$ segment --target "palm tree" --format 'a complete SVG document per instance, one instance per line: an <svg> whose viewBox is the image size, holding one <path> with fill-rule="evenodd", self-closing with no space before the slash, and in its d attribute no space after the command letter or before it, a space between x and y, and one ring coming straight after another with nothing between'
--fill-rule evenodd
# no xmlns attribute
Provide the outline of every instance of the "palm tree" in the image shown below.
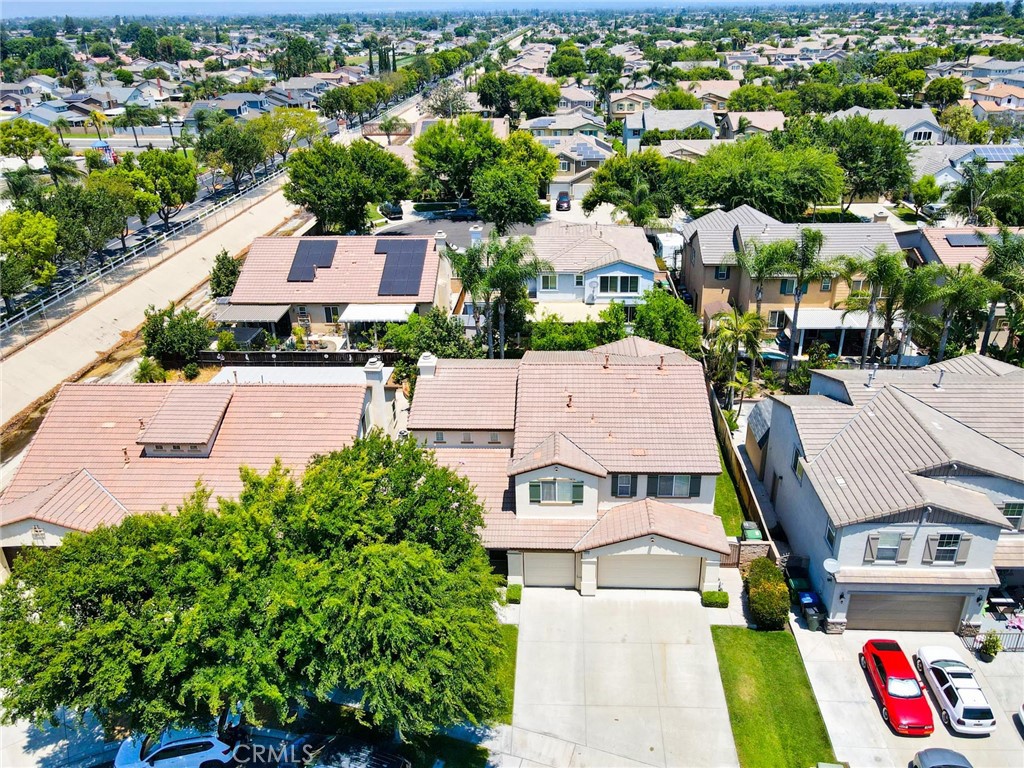
<svg viewBox="0 0 1024 768"><path fill-rule="evenodd" d="M405 133L410 127L408 122L400 117L393 115L387 115L379 121L378 126L381 131L386 135L389 147L392 143L392 134Z"/></svg>
<svg viewBox="0 0 1024 768"><path fill-rule="evenodd" d="M620 83L619 76L613 73L606 72L598 75L595 85L598 93L605 102L606 108L606 121L612 120L611 96L619 87Z"/></svg>
<svg viewBox="0 0 1024 768"><path fill-rule="evenodd" d="M926 307L938 297L939 288L936 281L940 274L940 266L935 264L929 264L905 272L900 289L899 307L902 319L896 366L901 368L907 344L911 336L913 326L922 316Z"/></svg>
<svg viewBox="0 0 1024 768"><path fill-rule="evenodd" d="M196 137L194 133L186 127L183 126L177 138L177 143L181 148L184 156L188 157L188 148L195 146L196 141Z"/></svg>
<svg viewBox="0 0 1024 768"><path fill-rule="evenodd" d="M627 186L619 186L609 191L608 201L612 204L617 212L625 216L634 227L645 227L656 222L658 218L658 208L648 182L638 173L633 173L626 181Z"/></svg>
<svg viewBox="0 0 1024 768"><path fill-rule="evenodd" d="M764 283L785 273L786 264L791 260L796 244L793 240L763 243L755 239L750 244L750 248L737 251L736 256L739 266L746 272L755 288L756 314L761 317Z"/></svg>
<svg viewBox="0 0 1024 768"><path fill-rule="evenodd" d="M175 140L173 129L172 121L178 117L178 111L173 107L169 105L162 105L155 110L157 116L165 121L173 147Z"/></svg>
<svg viewBox="0 0 1024 768"><path fill-rule="evenodd" d="M103 137L100 132L102 127L104 127L108 121L107 117L101 112L93 111L86 120L86 124L95 128L99 140L102 141Z"/></svg>
<svg viewBox="0 0 1024 768"><path fill-rule="evenodd" d="M981 275L995 282L1000 288L999 293L990 299L989 312L982 340L982 354L986 354L992 332L994 328L996 308L999 301L1019 303L1024 299L1024 235L1014 234L1005 227L1000 227L998 237L978 233L988 249L988 255L980 271Z"/></svg>
<svg viewBox="0 0 1024 768"><path fill-rule="evenodd" d="M113 124L117 127L122 128L131 128L133 135L136 147L140 146L137 134L137 127L142 126L152 126L158 124L159 120L158 116L153 109L137 104L126 104L123 113L114 118Z"/></svg>
<svg viewBox="0 0 1024 768"><path fill-rule="evenodd" d="M66 147L67 145L64 135L64 131L70 131L72 127L69 121L63 117L59 117L50 124L50 128L58 133L59 139L62 145Z"/></svg>
<svg viewBox="0 0 1024 768"><path fill-rule="evenodd" d="M747 374L742 371L737 371L734 379L727 385L732 393L734 392L739 394L739 402L736 409L737 414L741 413L743 403L746 397L752 396L756 391L756 385Z"/></svg>
<svg viewBox="0 0 1024 768"><path fill-rule="evenodd" d="M62 146L53 146L42 150L41 154L51 179L55 186L59 185L61 181L67 181L80 176L81 172L72 160L68 159L73 155L71 151Z"/></svg>
<svg viewBox="0 0 1024 768"><path fill-rule="evenodd" d="M937 363L944 360L949 337L954 321L958 319L965 320L982 314L993 296L999 295L1000 286L977 272L968 264L959 264L955 268L943 265L940 269L940 283L937 298L942 304L941 318L942 328L936 359Z"/></svg>
<svg viewBox="0 0 1024 768"><path fill-rule="evenodd" d="M860 364L860 368L864 368L869 354L872 331L880 300L891 297L895 286L899 282L901 274L906 270L906 263L902 254L891 251L881 244L875 251L872 257L866 259L850 258L843 259L838 271L845 281L852 287L855 278L862 279L868 288L852 291L844 302L844 315L856 311L866 312L867 316ZM886 338L891 331L891 323L894 319L894 313L886 313Z"/></svg>
<svg viewBox="0 0 1024 768"><path fill-rule="evenodd" d="M764 327L764 321L757 312L740 313L734 306L731 311L717 314L714 318L715 326L713 347L717 354L731 358L731 369L730 382L736 380L737 376L739 354L741 345L753 360L760 352L761 335ZM731 410L733 406L734 391L730 389L727 408Z"/></svg>
<svg viewBox="0 0 1024 768"><path fill-rule="evenodd" d="M473 315L477 339L483 339L481 325L481 306L488 310L491 299L491 295L486 279L487 270L485 249L481 244L461 251L450 249L445 250L445 256L451 265L453 273L461 282L463 291L469 298L473 305ZM490 353L490 343L488 347ZM488 356L493 357L493 353Z"/></svg>
<svg viewBox="0 0 1024 768"><path fill-rule="evenodd" d="M996 187L996 178L988 169L985 158L975 157L961 168L963 180L950 190L948 209L952 212L964 217L968 225L975 225L989 217L990 211L985 207L990 195Z"/></svg>
<svg viewBox="0 0 1024 768"><path fill-rule="evenodd" d="M792 275L795 281L794 290L794 308L785 375L787 382L791 370L796 350L799 311L805 283L830 276L836 272L836 265L822 258L821 253L825 239L821 231L813 229L801 229L800 240L786 269L787 273Z"/></svg>
<svg viewBox="0 0 1024 768"><path fill-rule="evenodd" d="M37 179L37 172L28 165L24 165L12 170L3 173L6 189L2 195L3 199L12 201L16 209L21 210L23 206L31 200L38 184Z"/></svg>

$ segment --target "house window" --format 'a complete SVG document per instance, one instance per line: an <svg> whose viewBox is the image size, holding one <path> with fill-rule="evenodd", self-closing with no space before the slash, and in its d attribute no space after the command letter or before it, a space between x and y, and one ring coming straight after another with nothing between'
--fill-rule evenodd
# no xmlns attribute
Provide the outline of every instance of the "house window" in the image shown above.
<svg viewBox="0 0 1024 768"><path fill-rule="evenodd" d="M541 274L541 290L548 291L552 291L557 290L557 274Z"/></svg>
<svg viewBox="0 0 1024 768"><path fill-rule="evenodd" d="M584 274L576 274L574 278L574 287L584 287Z"/></svg>
<svg viewBox="0 0 1024 768"><path fill-rule="evenodd" d="M488 440L489 444L500 444L501 441L499 432L490 432Z"/></svg>
<svg viewBox="0 0 1024 768"><path fill-rule="evenodd" d="M445 433L442 431L435 431L435 437L434 442L440 444L445 444Z"/></svg>
<svg viewBox="0 0 1024 768"><path fill-rule="evenodd" d="M801 453L799 448L794 448L791 463L791 467L794 472L796 472L801 458Z"/></svg>
<svg viewBox="0 0 1024 768"><path fill-rule="evenodd" d="M773 310L769 312L768 328L773 330L782 328L784 323L785 315L784 310Z"/></svg>
<svg viewBox="0 0 1024 768"><path fill-rule="evenodd" d="M917 131L913 132L912 136L912 140L916 142L919 141L927 141L931 140L932 136L932 131Z"/></svg>
<svg viewBox="0 0 1024 768"><path fill-rule="evenodd" d="M728 280L730 275L731 268L728 266L717 266L715 272L715 280Z"/></svg>
<svg viewBox="0 0 1024 768"><path fill-rule="evenodd" d="M957 533L951 534L943 534L939 535L934 554L934 562L955 562L957 557L961 541L961 534Z"/></svg>
<svg viewBox="0 0 1024 768"><path fill-rule="evenodd" d="M154 444L154 450L156 450L160 451L164 450L164 446L161 444Z"/></svg>
<svg viewBox="0 0 1024 768"><path fill-rule="evenodd" d="M636 309L637 309L635 305L626 305L623 307L625 314L625 323L634 323L636 318Z"/></svg>
<svg viewBox="0 0 1024 768"><path fill-rule="evenodd" d="M701 477L697 475L649 475L648 480L648 496L667 498L690 498L700 495Z"/></svg>
<svg viewBox="0 0 1024 768"><path fill-rule="evenodd" d="M821 291L826 292L831 291L832 287L832 276L827 276L822 278L821 283Z"/></svg>
<svg viewBox="0 0 1024 768"><path fill-rule="evenodd" d="M472 436L471 432L462 432L461 444L472 444L473 442Z"/></svg>
<svg viewBox="0 0 1024 768"><path fill-rule="evenodd" d="M834 552L834 547L836 539L836 529L832 521L828 519L826 529L825 538L831 552Z"/></svg>
<svg viewBox="0 0 1024 768"><path fill-rule="evenodd" d="M878 535L878 540L875 555L875 562L888 562L895 563L898 555L901 538L900 532L883 532Z"/></svg>
<svg viewBox="0 0 1024 768"><path fill-rule="evenodd" d="M567 160L560 160L559 164L559 168L561 172L568 172L570 164Z"/></svg>
<svg viewBox="0 0 1024 768"><path fill-rule="evenodd" d="M1015 530L1019 528L1022 517L1024 517L1024 503L1006 503L1003 507L1002 511L1008 522L1012 525Z"/></svg>
<svg viewBox="0 0 1024 768"><path fill-rule="evenodd" d="M600 293L637 293L639 290L638 276L624 276L610 275L610 276L600 276Z"/></svg>
<svg viewBox="0 0 1024 768"><path fill-rule="evenodd" d="M856 279L851 281L851 292L858 292L866 290L866 281L863 279Z"/></svg>
<svg viewBox="0 0 1024 768"><path fill-rule="evenodd" d="M796 286L795 279L782 279L780 282L780 291L781 295L794 295Z"/></svg>
<svg viewBox="0 0 1024 768"><path fill-rule="evenodd" d="M302 317L308 315L307 308L305 305L297 305L296 310L298 316Z"/></svg>
<svg viewBox="0 0 1024 768"><path fill-rule="evenodd" d="M631 497L635 495L634 487L635 487L636 476L628 474L620 474L615 477L615 484L614 495L617 497Z"/></svg>
<svg viewBox="0 0 1024 768"><path fill-rule="evenodd" d="M181 445L177 444L172 444L171 446L171 450L178 451L182 450L181 449Z"/></svg>
<svg viewBox="0 0 1024 768"><path fill-rule="evenodd" d="M805 472L804 464L802 460L798 460L795 472L798 481L802 486L802 482Z"/></svg>
<svg viewBox="0 0 1024 768"><path fill-rule="evenodd" d="M188 450L195 453L200 451L200 448L198 444L190 444Z"/></svg>
<svg viewBox="0 0 1024 768"><path fill-rule="evenodd" d="M584 482L558 478L529 482L529 499L531 503L550 504L583 504Z"/></svg>
<svg viewBox="0 0 1024 768"><path fill-rule="evenodd" d="M339 322L340 313L338 306L327 306L324 308L325 320L326 324L333 324Z"/></svg>

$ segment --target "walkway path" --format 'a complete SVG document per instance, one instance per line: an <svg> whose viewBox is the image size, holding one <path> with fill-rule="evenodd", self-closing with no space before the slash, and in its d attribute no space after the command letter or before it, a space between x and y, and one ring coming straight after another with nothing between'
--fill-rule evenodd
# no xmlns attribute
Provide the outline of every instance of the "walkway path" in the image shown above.
<svg viewBox="0 0 1024 768"><path fill-rule="evenodd" d="M224 247L232 254L249 245L254 238L267 233L294 214L295 209L278 190L240 215L65 323L4 360L0 374L0 422L5 424L18 413L119 343L124 335L142 323L145 309L151 304L162 306L185 295L208 276L216 254Z"/></svg>

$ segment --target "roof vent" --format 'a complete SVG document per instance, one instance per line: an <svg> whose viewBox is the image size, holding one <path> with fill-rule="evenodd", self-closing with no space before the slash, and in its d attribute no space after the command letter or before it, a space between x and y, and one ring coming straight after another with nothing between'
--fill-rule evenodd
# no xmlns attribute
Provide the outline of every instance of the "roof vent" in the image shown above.
<svg viewBox="0 0 1024 768"><path fill-rule="evenodd" d="M664 370L664 367L665 357L663 353L661 356L660 354L660 359L658 367L658 370Z"/></svg>
<svg viewBox="0 0 1024 768"><path fill-rule="evenodd" d="M144 430L145 426L144 420L143 418L139 418L139 428L140 430Z"/></svg>
<svg viewBox="0 0 1024 768"><path fill-rule="evenodd" d="M127 464L130 462L128 451L127 447L123 447L122 450L124 463Z"/></svg>
<svg viewBox="0 0 1024 768"><path fill-rule="evenodd" d="M941 389L945 371L944 369L940 368L938 372L938 379L933 386L938 389Z"/></svg>
<svg viewBox="0 0 1024 768"><path fill-rule="evenodd" d="M608 370L609 366L610 360L610 355L606 354L605 357L603 368Z"/></svg>
<svg viewBox="0 0 1024 768"><path fill-rule="evenodd" d="M876 373L875 369L869 372L865 386L871 389Z"/></svg>
<svg viewBox="0 0 1024 768"><path fill-rule="evenodd" d="M566 407L570 409L573 407L573 397L571 393L567 395L567 405Z"/></svg>

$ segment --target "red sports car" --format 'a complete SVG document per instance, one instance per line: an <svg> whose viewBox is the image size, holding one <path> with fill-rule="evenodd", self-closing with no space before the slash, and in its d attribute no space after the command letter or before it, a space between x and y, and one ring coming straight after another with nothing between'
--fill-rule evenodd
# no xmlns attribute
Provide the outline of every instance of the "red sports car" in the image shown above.
<svg viewBox="0 0 1024 768"><path fill-rule="evenodd" d="M921 683L917 679L912 667L898 643L892 640L877 639L868 641L864 646L859 658L861 666L866 670L872 686L882 706L882 717L896 732L903 735L924 736L931 734L934 730L933 716Z"/></svg>

